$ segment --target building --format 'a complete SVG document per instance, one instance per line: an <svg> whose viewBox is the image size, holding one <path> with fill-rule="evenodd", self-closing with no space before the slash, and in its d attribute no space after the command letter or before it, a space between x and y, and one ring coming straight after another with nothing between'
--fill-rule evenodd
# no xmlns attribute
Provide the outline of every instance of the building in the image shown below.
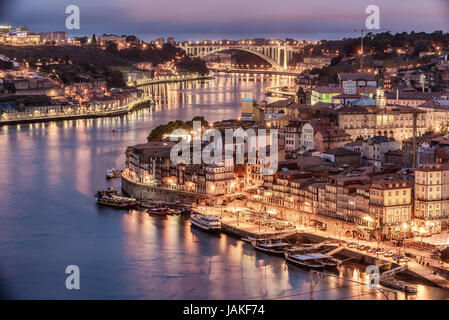
<svg viewBox="0 0 449 320"><path fill-rule="evenodd" d="M427 120L425 111L418 110L415 108L404 106L386 106L384 109L375 107L362 107L346 106L337 110L338 114L338 120L339 128L344 130L351 135L353 140L360 137L364 139L380 135L396 139L401 142L413 136L413 130L414 116L416 116L416 136L421 135L425 133L428 127L426 125Z"/></svg>
<svg viewBox="0 0 449 320"><path fill-rule="evenodd" d="M386 178L373 181L370 186L370 198L369 203L371 216L376 217L376 222L379 226L383 239L403 239L409 237L412 218L412 186L409 181L391 177Z"/></svg>
<svg viewBox="0 0 449 320"><path fill-rule="evenodd" d="M319 86L312 89L311 98L311 105L314 105L319 102L328 103L334 103L333 98L340 95L345 94L351 94L347 91L352 85L346 82L344 86L328 87L330 86ZM373 98L376 92L376 87L372 86L363 87L359 87L355 86L355 93L351 93L356 94L370 98Z"/></svg>
<svg viewBox="0 0 449 320"><path fill-rule="evenodd" d="M374 166L379 168L383 166L386 162L385 158L385 154L391 151L396 151L400 150L401 146L399 142L394 139L383 136L375 136L362 141L361 146L361 152L363 165Z"/></svg>
<svg viewBox="0 0 449 320"><path fill-rule="evenodd" d="M414 214L415 222L415 231L419 234L423 235L437 233L441 232L442 228L447 228L449 225L449 163L441 164L434 163L432 164L425 164L415 170L415 195L415 210Z"/></svg>
<svg viewBox="0 0 449 320"><path fill-rule="evenodd" d="M354 82L357 88L361 88L372 87L377 88L378 84L377 75L373 73L365 73L359 72L361 73L339 73L337 77L340 86L343 87L349 82L349 83L353 83Z"/></svg>
<svg viewBox="0 0 449 320"><path fill-rule="evenodd" d="M292 120L294 121L290 121L288 125L284 127L285 150L286 151L294 151L299 150L302 146L302 138L303 128L306 123L305 121L299 120Z"/></svg>
<svg viewBox="0 0 449 320"><path fill-rule="evenodd" d="M264 108L260 106L255 104L254 100L252 99L244 98L246 99L242 99L241 106L241 117L243 121L253 121L259 123L263 123L265 119L264 112Z"/></svg>
<svg viewBox="0 0 449 320"><path fill-rule="evenodd" d="M63 44L67 42L67 33L65 32L60 31L56 32L44 32L40 34L40 42L44 43L49 42L54 42L57 44Z"/></svg>
<svg viewBox="0 0 449 320"><path fill-rule="evenodd" d="M319 125L314 128L314 149L319 151L324 152L337 148L343 147L347 143L352 141L351 136L345 132L345 130L339 128L334 126L319 126Z"/></svg>
<svg viewBox="0 0 449 320"><path fill-rule="evenodd" d="M352 151L346 148L339 147L334 149L321 153L321 158L332 162L335 168L346 167L359 167L361 163L361 153L359 152Z"/></svg>

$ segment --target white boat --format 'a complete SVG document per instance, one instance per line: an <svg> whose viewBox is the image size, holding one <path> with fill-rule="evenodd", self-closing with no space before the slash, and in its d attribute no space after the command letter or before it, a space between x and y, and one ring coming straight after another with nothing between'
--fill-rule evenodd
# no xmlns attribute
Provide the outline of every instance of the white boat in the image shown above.
<svg viewBox="0 0 449 320"><path fill-rule="evenodd" d="M191 225L205 231L213 233L219 233L221 230L221 217L207 214L204 214L196 212L192 212L190 215L190 219Z"/></svg>
<svg viewBox="0 0 449 320"><path fill-rule="evenodd" d="M114 168L111 168L106 171L106 178L109 179L116 178L120 176L121 172L122 171Z"/></svg>

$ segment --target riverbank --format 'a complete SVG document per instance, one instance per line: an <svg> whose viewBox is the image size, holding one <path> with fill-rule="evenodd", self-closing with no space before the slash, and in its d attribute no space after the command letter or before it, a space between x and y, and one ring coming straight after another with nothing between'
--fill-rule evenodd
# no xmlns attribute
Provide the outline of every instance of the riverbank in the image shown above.
<svg viewBox="0 0 449 320"><path fill-rule="evenodd" d="M128 83L128 86L137 88L137 87L149 85L160 84L170 83L177 82L193 81L200 80L207 80L214 79L214 75L210 74L206 75L193 74L195 75L186 75L168 76L164 76L139 82L132 82Z"/></svg>
<svg viewBox="0 0 449 320"><path fill-rule="evenodd" d="M58 115L59 114L45 115L28 115L19 116L14 119L4 119L0 120L0 126L5 125L11 125L33 123L37 123L53 121L73 120L82 119L97 118L124 115L132 111L139 109L143 107L148 106L155 104L154 100L149 97L145 98L138 99L121 108L117 108L112 110L107 110L82 113L66 114L66 113Z"/></svg>

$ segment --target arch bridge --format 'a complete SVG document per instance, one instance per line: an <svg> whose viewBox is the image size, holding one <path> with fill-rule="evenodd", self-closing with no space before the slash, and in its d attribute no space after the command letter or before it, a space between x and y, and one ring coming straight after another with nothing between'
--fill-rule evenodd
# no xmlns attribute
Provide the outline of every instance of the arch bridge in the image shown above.
<svg viewBox="0 0 449 320"><path fill-rule="evenodd" d="M291 46L284 45L276 46L252 46L230 45L226 46L214 45L184 45L180 46L188 55L202 58L203 57L217 53L230 50L237 50L251 53L263 59L272 65L275 70L280 71L287 69L288 60L292 59L294 52L298 52L298 48Z"/></svg>

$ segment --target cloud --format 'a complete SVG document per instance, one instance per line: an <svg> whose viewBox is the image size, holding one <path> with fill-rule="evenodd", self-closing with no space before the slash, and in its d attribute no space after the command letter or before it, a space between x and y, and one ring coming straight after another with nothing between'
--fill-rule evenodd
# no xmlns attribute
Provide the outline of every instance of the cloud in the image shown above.
<svg viewBox="0 0 449 320"><path fill-rule="evenodd" d="M365 12L366 6L373 4L380 6L381 27L396 32L415 30L432 31L436 29L448 30L448 3L444 0L394 0L313 0L225 0L135 0L131 1L113 0L15 0L13 7L9 9L10 24L28 25L33 29L46 31L63 29L65 21L65 7L70 4L79 5L81 12L81 33L88 34L95 33L160 34L225 35L234 36L255 34L259 35L268 34L338 34L347 36L355 29L364 26Z"/></svg>

